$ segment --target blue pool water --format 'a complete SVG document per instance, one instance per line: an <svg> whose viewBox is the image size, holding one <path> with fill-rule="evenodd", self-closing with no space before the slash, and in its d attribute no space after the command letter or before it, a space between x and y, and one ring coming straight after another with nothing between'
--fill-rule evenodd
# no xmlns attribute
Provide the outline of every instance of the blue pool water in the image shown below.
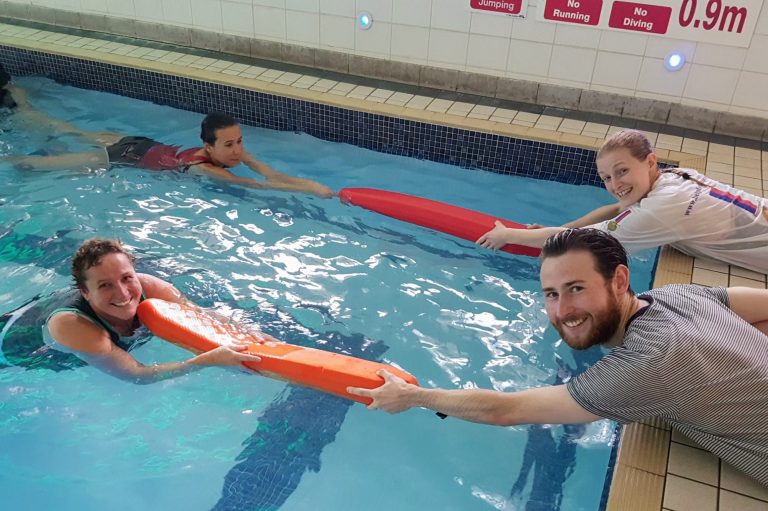
<svg viewBox="0 0 768 511"><path fill-rule="evenodd" d="M119 237L140 256L139 269L167 279L198 303L262 326L271 335L292 342L397 364L416 375L423 386L491 388L508 391L555 383L582 369L600 354L571 352L548 325L538 285L537 260L486 251L460 240L328 200L279 192L249 190L187 175L124 169L106 171L26 173L0 165L0 253L2 313L70 284L68 265L75 248L89 236ZM0 493L3 509L141 509L239 510L254 509L479 510L490 509L592 511L599 508L616 426L606 420L583 427L491 427L438 418L423 409L392 416L334 397L241 372L213 368L145 387L122 382L87 367L61 372L0 368ZM603 190L499 175L376 153L295 134L244 127L245 144L258 158L285 172L322 181L332 187L370 186L417 194L523 222L562 223L610 200ZM148 136L187 147L198 144L200 115L115 96L62 86L42 78L23 78L35 106L84 128ZM88 149L67 135L51 140L45 126L29 134L7 117L0 119L0 154L28 153L47 145ZM143 363L187 358L185 351L157 339L132 352ZM632 259L634 290L648 290L655 253Z"/></svg>

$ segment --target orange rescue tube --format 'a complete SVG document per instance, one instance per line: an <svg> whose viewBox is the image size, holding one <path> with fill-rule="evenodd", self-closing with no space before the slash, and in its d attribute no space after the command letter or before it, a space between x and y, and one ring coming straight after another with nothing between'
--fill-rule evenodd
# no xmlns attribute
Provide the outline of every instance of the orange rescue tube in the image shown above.
<svg viewBox="0 0 768 511"><path fill-rule="evenodd" d="M370 405L371 399L346 393L347 386L373 389L384 383L377 371L384 369L410 383L418 385L416 378L407 372L390 365L317 349L284 343L266 334L241 332L194 307L157 299L147 299L140 303L138 310L139 319L155 335L196 353L206 352L223 345L230 345L233 340L252 343L247 347L248 352L261 357L261 362L246 362L244 365L262 375L302 385Z"/></svg>

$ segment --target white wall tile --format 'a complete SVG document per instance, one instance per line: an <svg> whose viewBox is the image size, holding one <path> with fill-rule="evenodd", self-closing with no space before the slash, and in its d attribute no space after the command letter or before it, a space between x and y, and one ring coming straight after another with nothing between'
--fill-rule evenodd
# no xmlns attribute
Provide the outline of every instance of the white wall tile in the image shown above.
<svg viewBox="0 0 768 511"><path fill-rule="evenodd" d="M513 21L512 38L525 41L547 43L554 43L556 28L556 23L542 22L538 21L535 17L529 17L527 18L515 18Z"/></svg>
<svg viewBox="0 0 768 511"><path fill-rule="evenodd" d="M356 11L357 13L365 11L370 13L375 22L385 22L390 23L392 20L392 12L393 8L392 4L392 0L356 0Z"/></svg>
<svg viewBox="0 0 768 511"><path fill-rule="evenodd" d="M124 17L132 17L135 15L134 4L132 0L124 1L126 0L107 0L107 13L113 15Z"/></svg>
<svg viewBox="0 0 768 511"><path fill-rule="evenodd" d="M350 50L354 50L355 38L355 22L354 18L338 16L324 15L320 15L320 46L324 48L330 48Z"/></svg>
<svg viewBox="0 0 768 511"><path fill-rule="evenodd" d="M389 57L391 44L391 24L383 22L374 22L370 29L366 30L355 29L355 47L356 53L380 57Z"/></svg>
<svg viewBox="0 0 768 511"><path fill-rule="evenodd" d="M601 31L590 27L584 27L576 25L562 24L555 24L556 28L554 44L558 45L567 46L574 46L595 49L599 46Z"/></svg>
<svg viewBox="0 0 768 511"><path fill-rule="evenodd" d="M132 0L134 11L134 17L138 20L153 22L164 22L158 19L158 2L155 0ZM218 7L218 2L215 3Z"/></svg>
<svg viewBox="0 0 768 511"><path fill-rule="evenodd" d="M249 3L254 6L271 7L284 9L286 0L232 0L235 1L239 1L240 3L244 3L248 4Z"/></svg>
<svg viewBox="0 0 768 511"><path fill-rule="evenodd" d="M490 70L505 70L507 66L507 61L509 46L509 39L482 35L470 35L469 38L467 54L467 65L476 68L482 68Z"/></svg>
<svg viewBox="0 0 768 511"><path fill-rule="evenodd" d="M753 108L764 110L768 110L768 94L765 93L768 89L768 75L760 73L742 72L739 78L735 91L733 104L740 107Z"/></svg>
<svg viewBox="0 0 768 511"><path fill-rule="evenodd" d="M642 92L666 95L673 98L679 98L682 94L690 68L688 65L676 72L668 72L664 66L662 58L654 58L644 57L638 81L637 92Z"/></svg>
<svg viewBox="0 0 768 511"><path fill-rule="evenodd" d="M356 13L355 10L355 0L320 0L319 7L320 14L326 14L333 15L354 17Z"/></svg>
<svg viewBox="0 0 768 511"><path fill-rule="evenodd" d="M161 6L162 4L163 19L172 24L188 26L192 26L192 16L190 0L162 0Z"/></svg>
<svg viewBox="0 0 768 511"><path fill-rule="evenodd" d="M653 37L648 40L646 47L645 57L665 58L670 52L675 51L682 52L688 62L692 61L695 53L696 45L694 42L671 39Z"/></svg>
<svg viewBox="0 0 768 511"><path fill-rule="evenodd" d="M107 0L81 0L81 6L82 12L89 13L93 12L98 13L107 13ZM14 3L22 3L22 2L13 2ZM24 4L29 2L23 2Z"/></svg>
<svg viewBox="0 0 768 511"><path fill-rule="evenodd" d="M589 83L593 74L597 51L591 49L554 45L550 61L549 74L550 78L580 82Z"/></svg>
<svg viewBox="0 0 768 511"><path fill-rule="evenodd" d="M468 42L468 34L464 33L444 30L437 30L433 29L430 33L428 56L429 62L437 65L444 63L455 65L464 66L466 61Z"/></svg>
<svg viewBox="0 0 768 511"><path fill-rule="evenodd" d="M286 36L286 11L282 9L258 6L253 5L253 12L254 36L261 37L272 40L284 40Z"/></svg>
<svg viewBox="0 0 768 511"><path fill-rule="evenodd" d="M762 10L756 24L755 29L755 34L759 34L768 35L768 6L764 3Z"/></svg>
<svg viewBox="0 0 768 511"><path fill-rule="evenodd" d="M643 56L638 56L616 53L612 53L603 51L598 53L596 59L592 82L594 84L631 90L636 86L643 60Z"/></svg>
<svg viewBox="0 0 768 511"><path fill-rule="evenodd" d="M308 12L319 13L320 7L320 0L285 0L285 8L289 10L303 11Z"/></svg>
<svg viewBox="0 0 768 511"><path fill-rule="evenodd" d="M610 30L605 30L601 32L600 42L598 48L605 51L616 53L623 53L640 56L644 55L649 36L631 32L622 32Z"/></svg>
<svg viewBox="0 0 768 511"><path fill-rule="evenodd" d="M221 2L221 13L224 32L228 34L253 37L255 35L254 24L254 7L250 5L235 2L227 0Z"/></svg>
<svg viewBox="0 0 768 511"><path fill-rule="evenodd" d="M462 0L437 0L432 2L431 25L432 29L438 29L455 31L460 32L469 32L470 27L471 13L469 7L469 2Z"/></svg>
<svg viewBox="0 0 768 511"><path fill-rule="evenodd" d="M495 14L472 12L471 17L470 33L473 35L486 35L490 36L503 37L508 40L511 34L512 26L514 18L510 16L504 16Z"/></svg>
<svg viewBox="0 0 768 511"><path fill-rule="evenodd" d="M698 64L729 68L732 69L741 69L745 61L747 54L747 48L732 47L710 44L699 42L692 62Z"/></svg>
<svg viewBox="0 0 768 511"><path fill-rule="evenodd" d="M319 14L310 12L301 12L288 10L286 13L286 38L288 42L302 43L310 45L314 47L318 46L320 41L320 34L319 36L320 27Z"/></svg>
<svg viewBox="0 0 768 511"><path fill-rule="evenodd" d="M422 64L428 62L429 34L429 29L422 27L399 25L392 25L392 31L391 52L392 56L401 60L406 59L409 61Z"/></svg>
<svg viewBox="0 0 768 511"><path fill-rule="evenodd" d="M683 91L683 95L690 99L711 102L730 104L732 100L733 95L740 72L739 70L730 69L694 64L690 64L690 70L686 85Z"/></svg>
<svg viewBox="0 0 768 511"><path fill-rule="evenodd" d="M193 26L200 29L223 32L222 11L222 6L220 2L208 0L191 0ZM155 0L147 0L152 2Z"/></svg>
<svg viewBox="0 0 768 511"><path fill-rule="evenodd" d="M753 35L752 43L747 53L743 68L746 71L768 73L768 51L766 51L768 43L768 35ZM768 10L767 6L764 10Z"/></svg>
<svg viewBox="0 0 768 511"><path fill-rule="evenodd" d="M392 21L395 23L425 27L429 27L431 22L432 0L393 0Z"/></svg>
<svg viewBox="0 0 768 511"><path fill-rule="evenodd" d="M549 66L552 50L552 44L534 42L513 40L510 45L507 71L511 73L532 76L546 77L549 70Z"/></svg>

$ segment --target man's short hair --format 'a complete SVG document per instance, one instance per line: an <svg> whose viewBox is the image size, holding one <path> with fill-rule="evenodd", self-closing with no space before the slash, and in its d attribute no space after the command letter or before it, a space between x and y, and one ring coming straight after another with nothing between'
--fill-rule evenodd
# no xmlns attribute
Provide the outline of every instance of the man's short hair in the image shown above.
<svg viewBox="0 0 768 511"><path fill-rule="evenodd" d="M85 241L79 248L73 258L71 269L72 276L75 281L75 286L81 289L85 288L86 277L85 272L89 269L100 264L101 260L105 255L113 253L120 253L126 255L132 264L135 262L135 256L126 250L119 240L93 238Z"/></svg>
<svg viewBox="0 0 768 511"><path fill-rule="evenodd" d="M548 238L543 247L540 257L542 261L549 257L557 257L572 251L582 250L590 253L594 257L596 270L607 280L613 278L617 267L621 265L628 266L628 259L625 249L617 239L604 231L592 228L574 228L564 230Z"/></svg>
<svg viewBox="0 0 768 511"><path fill-rule="evenodd" d="M203 142L210 145L214 145L216 141L216 131L220 129L238 125L238 121L231 116L223 113L214 112L208 114L201 123L201 138Z"/></svg>

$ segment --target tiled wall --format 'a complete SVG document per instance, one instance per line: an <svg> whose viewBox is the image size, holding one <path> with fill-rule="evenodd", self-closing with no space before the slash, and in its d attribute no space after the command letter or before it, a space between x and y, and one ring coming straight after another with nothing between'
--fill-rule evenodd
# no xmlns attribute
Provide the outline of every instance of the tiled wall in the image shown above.
<svg viewBox="0 0 768 511"><path fill-rule="evenodd" d="M768 6L762 10L749 48L677 40L638 33L603 30L588 27L539 22L536 13L538 0L529 0L526 19L469 10L469 0L6 0L7 3L110 16L290 44L357 55L531 81L642 98L647 98L723 112L768 118L768 68ZM689 62L680 72L670 73L663 67L663 57L673 49L682 49ZM356 14L365 9L374 17L373 27L365 32L356 28Z"/></svg>

